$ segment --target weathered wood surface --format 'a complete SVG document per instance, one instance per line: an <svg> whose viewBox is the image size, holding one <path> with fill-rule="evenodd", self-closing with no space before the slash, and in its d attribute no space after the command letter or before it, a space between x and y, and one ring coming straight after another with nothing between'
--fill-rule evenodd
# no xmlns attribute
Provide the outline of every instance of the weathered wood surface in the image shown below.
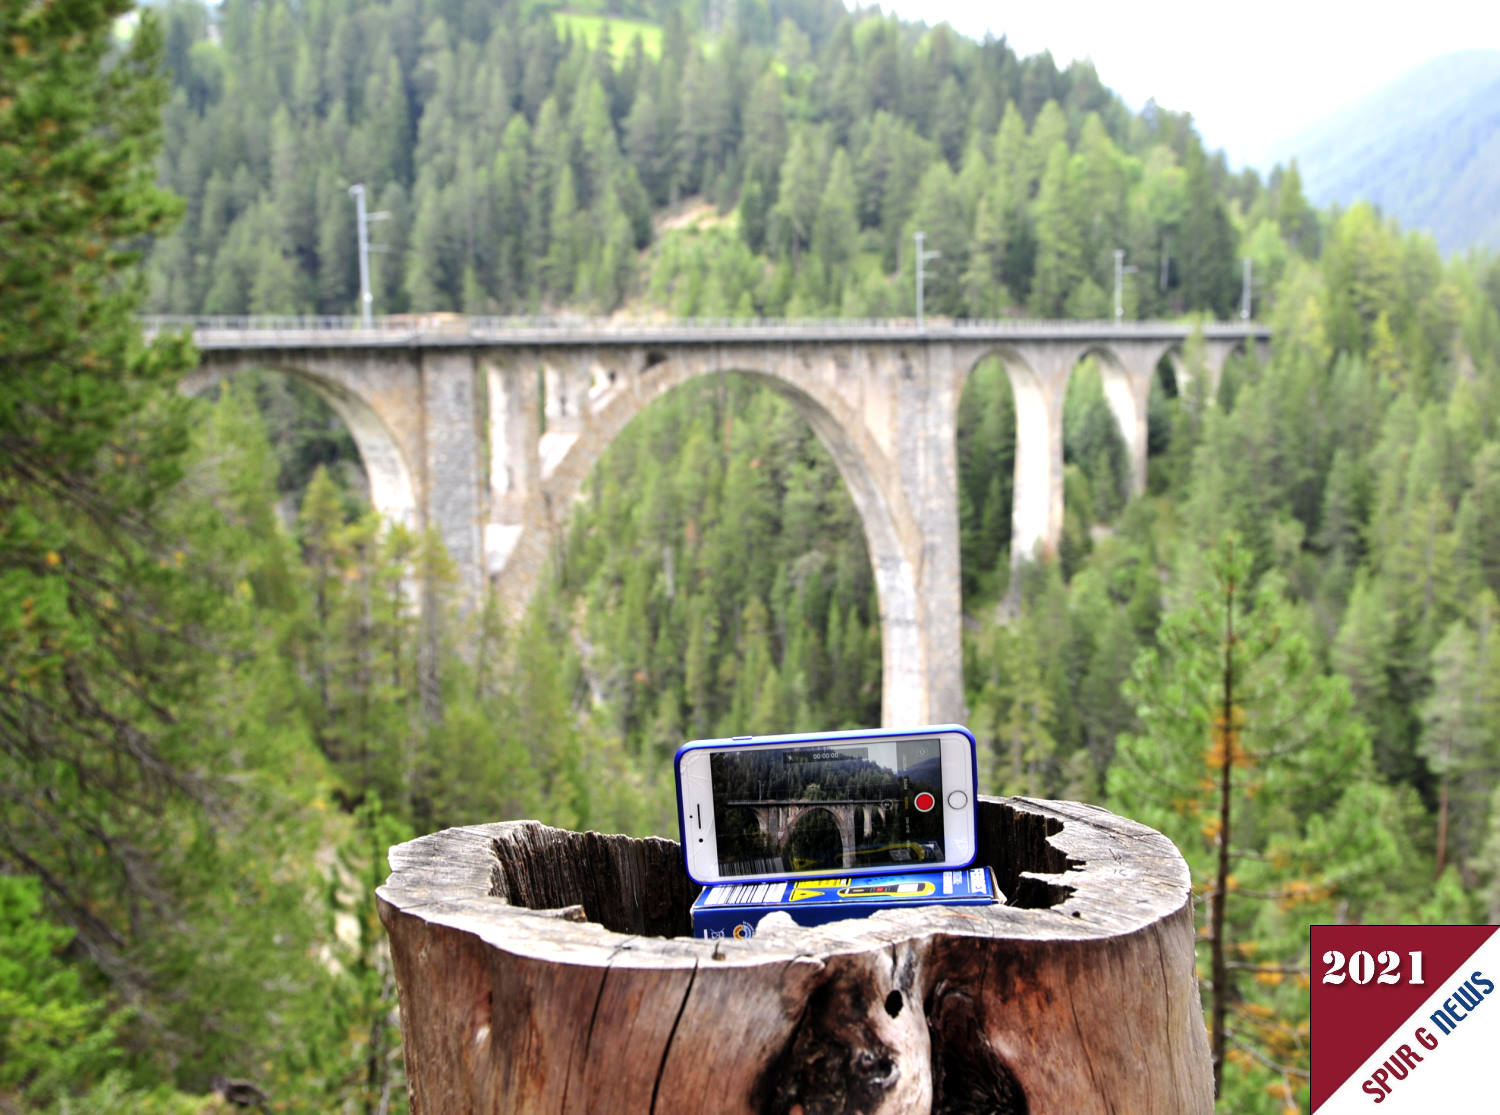
<svg viewBox="0 0 1500 1115"><path fill-rule="evenodd" d="M412 1111L418 1115L482 1112L780 1112L813 1115L862 1112L1194 1113L1213 1109L1210 1057L1196 983L1189 874L1176 848L1155 831L1088 805L1027 799L981 799L979 860L995 868L1007 905L894 910L814 928L765 928L749 942L692 940L687 910L694 895L675 842L554 830L531 821L450 829L391 849L392 874L376 893L396 964Z"/></svg>

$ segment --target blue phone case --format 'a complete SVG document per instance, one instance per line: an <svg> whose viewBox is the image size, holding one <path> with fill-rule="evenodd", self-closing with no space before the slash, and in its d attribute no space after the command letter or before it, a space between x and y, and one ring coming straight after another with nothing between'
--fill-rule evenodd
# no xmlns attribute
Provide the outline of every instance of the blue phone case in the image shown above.
<svg viewBox="0 0 1500 1115"><path fill-rule="evenodd" d="M926 733L955 732L967 738L970 746L971 781L976 799L978 792L976 741L972 733L962 725L949 723L896 729L880 729L731 737L690 741L677 749L673 762L679 826L679 839L684 861L684 869L690 879L702 887L718 885L692 876L687 857L688 840L681 773L681 760L688 752L705 749L722 749L780 743L808 743L912 736ZM875 875L899 872L903 869L886 864L867 867L839 868L836 873L842 875ZM792 873L733 877L735 882L800 877ZM970 843L975 852L962 863L946 865L954 870L972 864L977 852L977 831ZM924 870L919 865L905 870ZM973 813L977 816L977 800Z"/></svg>

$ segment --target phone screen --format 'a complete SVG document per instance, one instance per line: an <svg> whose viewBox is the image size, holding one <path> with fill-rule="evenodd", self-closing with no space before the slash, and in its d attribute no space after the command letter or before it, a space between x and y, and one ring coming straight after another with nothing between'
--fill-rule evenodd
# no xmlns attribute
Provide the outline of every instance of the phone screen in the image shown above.
<svg viewBox="0 0 1500 1115"><path fill-rule="evenodd" d="M714 750L709 757L720 874L730 876L914 865L941 861L944 856L943 775L941 741L935 738L870 739Z"/></svg>

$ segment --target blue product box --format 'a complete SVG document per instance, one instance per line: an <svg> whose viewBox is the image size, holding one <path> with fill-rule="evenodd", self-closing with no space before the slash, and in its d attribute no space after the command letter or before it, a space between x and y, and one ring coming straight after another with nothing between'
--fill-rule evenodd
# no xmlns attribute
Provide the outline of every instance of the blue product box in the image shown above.
<svg viewBox="0 0 1500 1115"><path fill-rule="evenodd" d="M918 872L722 884L704 888L691 908L693 937L746 939L754 936L761 919L775 911L785 912L798 925L815 926L838 920L865 916L879 909L910 906L943 905L987 905L1001 900L990 868L982 866L951 870Z"/></svg>

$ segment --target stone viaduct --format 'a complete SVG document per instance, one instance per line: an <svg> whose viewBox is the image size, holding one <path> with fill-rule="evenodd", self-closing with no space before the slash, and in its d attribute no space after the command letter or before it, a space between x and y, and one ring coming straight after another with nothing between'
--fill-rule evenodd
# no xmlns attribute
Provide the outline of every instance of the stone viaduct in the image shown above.
<svg viewBox="0 0 1500 1115"><path fill-rule="evenodd" d="M955 415L968 372L985 357L997 356L1006 367L1017 411L1012 559L1054 552L1063 524L1063 403L1070 371L1087 356L1094 356L1129 453L1132 495L1146 489L1147 396L1159 361L1179 352L1192 327L1181 323L964 322L919 328L908 322L808 321L633 324L557 319L548 322L428 316L382 319L370 330L349 319L147 319L147 330L191 328L203 362L183 386L190 393L242 368L276 369L309 382L345 421L362 455L376 508L393 519L438 530L473 597L490 585L516 616L533 592L585 479L615 435L654 398L696 377L734 370L786 396L828 447L861 516L877 587L883 639L883 723L900 727L964 719ZM1263 346L1271 331L1255 323L1204 325L1207 373L1213 383L1235 348Z"/></svg>
<svg viewBox="0 0 1500 1115"><path fill-rule="evenodd" d="M876 822L884 819L886 809L893 804L888 800L850 800L822 801L787 800L783 801L728 801L728 807L747 809L752 813L761 832L766 835L776 854L785 855L792 833L804 815L820 810L827 812L836 823L841 843L841 867L853 867L856 847L856 816L863 812L867 832L872 830Z"/></svg>

